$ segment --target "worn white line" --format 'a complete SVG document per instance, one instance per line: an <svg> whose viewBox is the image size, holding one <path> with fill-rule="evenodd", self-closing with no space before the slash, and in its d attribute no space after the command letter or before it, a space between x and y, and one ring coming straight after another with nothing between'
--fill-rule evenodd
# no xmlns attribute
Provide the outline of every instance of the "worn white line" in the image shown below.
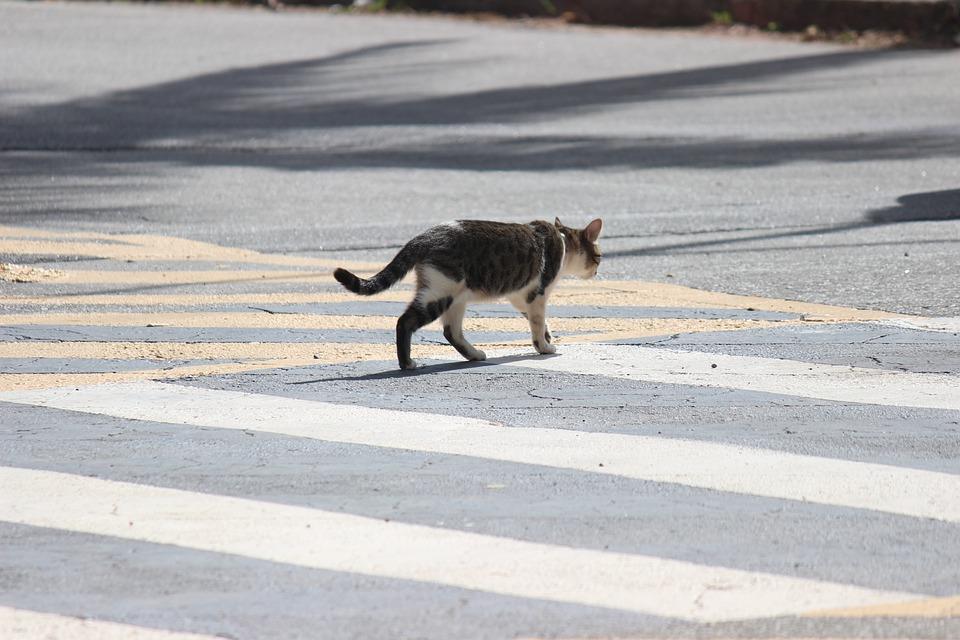
<svg viewBox="0 0 960 640"><path fill-rule="evenodd" d="M960 410L960 376L940 374L918 373L813 363L760 357L742 356L631 345L573 344L560 346L557 357L528 359L511 362L512 366L567 373L609 376L651 382L737 389L842 402L955 410Z"/></svg>
<svg viewBox="0 0 960 640"><path fill-rule="evenodd" d="M554 428L507 427L476 419L344 405L230 391L219 391L152 382L138 382L85 387L30 390L0 393L0 400L139 420L222 428L251 430L344 443L467 456L605 474L752 495L856 508L960 523L960 475L788 453L717 443L622 434L585 432Z"/></svg>
<svg viewBox="0 0 960 640"><path fill-rule="evenodd" d="M888 592L814 580L709 566L648 556L580 549L383 520L341 513L113 481L55 472L0 467L0 520L228 554L312 568L431 583L517 597L578 604L703 622L787 615L820 608L886 603L919 598L914 594Z"/></svg>
<svg viewBox="0 0 960 640"><path fill-rule="evenodd" d="M877 324L887 325L918 330L951 333L955 334L960 333L960 317L909 317L905 318L901 318L878 321Z"/></svg>
<svg viewBox="0 0 960 640"><path fill-rule="evenodd" d="M0 636L5 640L28 640L51 639L92 640L222 640L223 636L218 636L151 628L116 622L79 617L0 606Z"/></svg>

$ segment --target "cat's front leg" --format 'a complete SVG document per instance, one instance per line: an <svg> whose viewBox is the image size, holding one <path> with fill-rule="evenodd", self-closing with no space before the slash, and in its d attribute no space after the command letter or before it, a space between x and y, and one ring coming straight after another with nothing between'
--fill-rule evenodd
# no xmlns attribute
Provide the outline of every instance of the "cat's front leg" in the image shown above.
<svg viewBox="0 0 960 640"><path fill-rule="evenodd" d="M526 313L530 326L533 346L540 354L552 354L556 352L556 348L551 341L552 338L547 327L545 313L546 299L543 295L539 295L529 303Z"/></svg>

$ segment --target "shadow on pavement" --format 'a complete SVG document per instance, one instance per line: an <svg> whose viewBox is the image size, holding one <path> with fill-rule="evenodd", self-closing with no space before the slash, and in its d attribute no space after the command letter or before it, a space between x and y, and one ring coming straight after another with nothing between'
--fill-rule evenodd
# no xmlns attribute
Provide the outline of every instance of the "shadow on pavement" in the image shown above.
<svg viewBox="0 0 960 640"><path fill-rule="evenodd" d="M723 247L725 252L730 251L727 247L733 244L766 240L823 235L879 226L922 221L947 221L960 219L960 189L938 191L910 194L899 197L897 206L868 211L861 220L845 224L780 231L774 233L679 243L619 251L613 250L604 251L605 257L619 257L667 254L680 250L716 247ZM957 242L952 239L943 239L942 242ZM868 246L864 242L852 246ZM757 248L756 251L763 251L767 248Z"/></svg>
<svg viewBox="0 0 960 640"><path fill-rule="evenodd" d="M843 162L959 155L960 131L896 131L890 133L796 139L746 139L734 137L640 137L592 135L493 135L449 130L449 125L540 123L572 115L582 115L624 105L664 100L684 100L805 91L802 75L817 70L853 67L893 58L927 58L941 53L928 51L847 50L801 56L549 85L527 85L448 94L416 95L417 87L434 85L437 78L484 60L443 62L442 48L451 44L448 40L384 43L325 57L223 71L41 107L8 117L0 124L0 146L6 150L107 151L150 152L122 157L124 162L159 161L202 166L259 166L289 170L399 167L486 170L543 171L580 168L747 167L811 160ZM361 141L332 135L333 130L361 127L405 127L436 127L413 136L385 134ZM332 137L303 141L303 134L324 132ZM789 85L764 83L797 75Z"/></svg>
<svg viewBox="0 0 960 640"><path fill-rule="evenodd" d="M778 92L802 93L821 86L804 78L810 72L860 67L885 60L928 60L945 53L932 51L843 50L784 58L547 85L527 85L439 95L417 87L435 87L444 75L490 60L443 61L456 40L386 42L316 58L222 71L10 113L0 121L0 148L16 159L0 167L0 221L24 222L45 219L52 212L72 220L146 219L154 207L141 194L162 187L152 178L168 167L259 167L288 171L329 171L356 168L411 168L478 171L539 171L678 168L716 169L761 167L796 162L847 162L960 156L960 130L899 130L858 135L747 139L724 135L693 137L670 135L651 137L578 132L541 134L491 133L491 127L473 130L469 125L547 123L569 116L591 114L626 105L665 100L687 101ZM669 245L606 254L639 255L735 243L736 239ZM130 193L130 206L92 206L84 202L89 193ZM776 233L771 238L834 232L858 228L860 224ZM357 136L349 130L366 126L378 133Z"/></svg>
<svg viewBox="0 0 960 640"><path fill-rule="evenodd" d="M931 192L923 192L901 196L897 199L898 205L886 208L873 210L867 213L866 218L868 223L876 225L918 221L937 221L956 220L960 219L960 189L953 189Z"/></svg>
<svg viewBox="0 0 960 640"><path fill-rule="evenodd" d="M561 354L544 355L533 353L488 358L484 361L472 361L450 362L422 366L411 370L405 370L395 369L388 371L352 376L332 377L285 383L291 385L300 385L326 382L363 381L403 378L461 371L492 366L505 365L515 362L536 359L544 359L556 357Z"/></svg>

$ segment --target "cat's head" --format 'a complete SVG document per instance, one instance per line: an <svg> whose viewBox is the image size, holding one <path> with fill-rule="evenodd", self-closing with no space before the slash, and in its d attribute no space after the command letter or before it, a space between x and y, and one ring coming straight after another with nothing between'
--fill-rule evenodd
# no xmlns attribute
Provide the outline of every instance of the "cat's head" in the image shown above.
<svg viewBox="0 0 960 640"><path fill-rule="evenodd" d="M564 274L578 276L586 279L596 276L602 256L597 243L602 229L602 219L596 218L583 229L577 229L564 226L557 217L554 224L564 238L566 247L563 269Z"/></svg>

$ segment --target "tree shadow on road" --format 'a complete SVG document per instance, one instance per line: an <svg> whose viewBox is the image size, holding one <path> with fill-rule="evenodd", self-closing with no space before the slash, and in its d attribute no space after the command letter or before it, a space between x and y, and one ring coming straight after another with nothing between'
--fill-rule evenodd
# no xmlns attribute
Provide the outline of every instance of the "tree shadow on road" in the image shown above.
<svg viewBox="0 0 960 640"><path fill-rule="evenodd" d="M867 228L911 222L960 220L960 188L939 191L910 194L899 197L896 206L868 211L862 219L845 224L795 229L764 234L677 243L625 250L605 250L605 257L620 257L662 255L680 251L688 252L692 249L707 249L720 248L725 252L731 251L730 246L742 243L839 233ZM955 239L942 239L943 242L960 242ZM851 246L866 246L863 242ZM758 248L757 251L764 251L768 248Z"/></svg>
<svg viewBox="0 0 960 640"><path fill-rule="evenodd" d="M381 43L321 57L217 72L10 113L0 120L0 148L17 160L0 169L0 220L11 222L47 218L52 210L65 219L105 221L149 214L158 207L141 196L148 189L166 188L162 173L172 168L253 167L295 172L339 171L346 169L417 169L544 172L573 170L702 169L756 168L796 162L854 162L960 156L960 130L900 130L841 136L819 135L792 139L735 137L730 135L679 136L668 131L654 137L597 132L542 133L522 125L555 123L571 116L600 115L612 109L660 101L688 101L823 89L824 77L809 75L823 70L854 69L893 60L928 60L944 52L847 50L583 81L439 93L446 76L493 59L456 59L456 40L419 40ZM94 208L84 199L89 194L109 194L105 205ZM721 109L738 109L736 101L722 103ZM505 134L487 125L510 125ZM645 253L689 246L650 248ZM376 135L356 135L366 127ZM67 184L77 197L64 196ZM454 63L444 60L453 51Z"/></svg>
<svg viewBox="0 0 960 640"><path fill-rule="evenodd" d="M951 189L939 191L909 194L899 197L895 206L869 211L866 215L866 222L875 225L922 221L937 221L956 220L960 219L960 189Z"/></svg>
<svg viewBox="0 0 960 640"><path fill-rule="evenodd" d="M41 107L5 118L0 125L0 143L5 150L132 152L120 160L207 166L258 166L288 170L324 170L350 168L419 168L536 171L614 167L637 168L674 167L714 168L763 166L810 159L841 162L959 155L960 131L905 131L857 136L823 136L800 139L746 139L729 136L703 137L662 136L642 137L571 134L493 135L468 129L450 133L450 125L545 123L574 115L592 114L618 107L665 100L685 101L770 93L802 93L812 86L803 81L804 74L897 59L926 59L940 52L849 50L583 81L497 88L444 94L433 89L439 80L490 60L443 61L444 48L457 45L455 40L423 40L366 46L330 56L223 71ZM336 134L338 130L374 126L380 134L362 142ZM418 127L417 136L396 133L406 127Z"/></svg>

